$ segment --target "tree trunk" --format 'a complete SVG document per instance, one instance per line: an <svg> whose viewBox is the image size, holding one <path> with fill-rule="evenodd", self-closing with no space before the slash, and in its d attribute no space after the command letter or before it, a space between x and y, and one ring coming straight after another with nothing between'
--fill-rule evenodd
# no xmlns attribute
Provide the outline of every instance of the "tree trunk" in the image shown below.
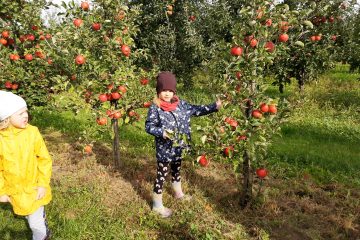
<svg viewBox="0 0 360 240"><path fill-rule="evenodd" d="M282 95L284 92L284 84L280 83L279 86L279 91Z"/></svg>
<svg viewBox="0 0 360 240"><path fill-rule="evenodd" d="M245 208L252 199L253 195L252 192L253 186L252 188L253 179L253 175L252 171L251 162L250 156L247 150L245 150L243 156L244 161L243 162L243 175L244 177L243 182L243 186L240 200L240 204L241 208Z"/></svg>
<svg viewBox="0 0 360 240"><path fill-rule="evenodd" d="M243 183L241 196L240 200L240 204L241 208L245 208L247 205L252 199L252 188L253 176L251 166L251 160L249 152L249 149L245 149L243 155ZM246 108L245 112L247 119L250 119L251 117L252 112L253 104L252 100L249 99L246 104Z"/></svg>
<svg viewBox="0 0 360 240"><path fill-rule="evenodd" d="M302 94L303 92L304 94L304 89L305 85L304 87L304 82L302 79L298 81L299 92Z"/></svg>
<svg viewBox="0 0 360 240"><path fill-rule="evenodd" d="M119 170L121 166L120 156L119 143L119 134L118 119L112 119L113 130L114 132L113 147L114 161L115 169L117 169ZM117 102L115 102L114 105L115 105L115 109L117 109Z"/></svg>

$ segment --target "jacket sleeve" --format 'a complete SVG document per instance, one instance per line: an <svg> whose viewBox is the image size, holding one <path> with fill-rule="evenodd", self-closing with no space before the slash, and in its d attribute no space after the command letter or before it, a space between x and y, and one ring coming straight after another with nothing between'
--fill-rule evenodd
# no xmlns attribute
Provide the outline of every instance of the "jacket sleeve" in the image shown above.
<svg viewBox="0 0 360 240"><path fill-rule="evenodd" d="M205 115L218 111L216 108L216 103L214 103L207 105L193 105L186 102L184 102L185 106L188 111L190 111L190 115L193 116L201 116Z"/></svg>
<svg viewBox="0 0 360 240"><path fill-rule="evenodd" d="M38 129L37 128L36 138L36 142L35 151L38 163L38 172L39 172L38 176L38 180L37 182L38 186L40 186L44 187L49 185L52 171L52 160L44 141Z"/></svg>
<svg viewBox="0 0 360 240"><path fill-rule="evenodd" d="M146 132L154 136L159 137L163 137L163 131L164 131L160 125L160 121L159 114L157 110L155 105L151 105L148 112L146 121L145 122L145 128Z"/></svg>
<svg viewBox="0 0 360 240"><path fill-rule="evenodd" d="M6 193L4 183L3 170L4 172L3 163L3 158L1 152L0 154L0 196L7 194Z"/></svg>

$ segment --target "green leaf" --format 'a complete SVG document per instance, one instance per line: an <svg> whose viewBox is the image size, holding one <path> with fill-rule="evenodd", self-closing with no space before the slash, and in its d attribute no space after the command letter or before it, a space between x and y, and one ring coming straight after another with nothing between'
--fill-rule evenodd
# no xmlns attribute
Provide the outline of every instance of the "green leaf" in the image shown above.
<svg viewBox="0 0 360 240"><path fill-rule="evenodd" d="M301 41L296 41L294 44L303 48L304 47L304 43Z"/></svg>
<svg viewBox="0 0 360 240"><path fill-rule="evenodd" d="M205 144L207 137L208 136L204 135L201 137L201 141L204 145Z"/></svg>
<svg viewBox="0 0 360 240"><path fill-rule="evenodd" d="M127 116L124 121L125 124L129 123L130 119L128 116Z"/></svg>
<svg viewBox="0 0 360 240"><path fill-rule="evenodd" d="M314 27L312 22L308 20L306 20L302 23L311 29L313 29L313 27Z"/></svg>

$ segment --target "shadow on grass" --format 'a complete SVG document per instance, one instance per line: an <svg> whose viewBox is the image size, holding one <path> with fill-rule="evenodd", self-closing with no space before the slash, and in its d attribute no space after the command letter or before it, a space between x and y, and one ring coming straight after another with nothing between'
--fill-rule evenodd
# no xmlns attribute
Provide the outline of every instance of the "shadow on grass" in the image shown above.
<svg viewBox="0 0 360 240"><path fill-rule="evenodd" d="M360 140L353 136L353 139L349 138L350 133L345 135L342 135L333 131L319 128L315 126L303 125L287 125L282 128L282 137L276 139L270 149L270 157L279 158L291 164L297 164L300 168L313 167L317 167L336 174L356 174L360 169L360 153L358 150L358 146L360 146Z"/></svg>
<svg viewBox="0 0 360 240"><path fill-rule="evenodd" d="M343 108L356 107L359 105L360 101L360 93L354 92L355 91L350 91L344 92L344 90L336 90L332 89L332 90L327 92L323 92L314 96L313 99L320 103L331 103L331 104L335 109L339 110L343 110ZM321 107L325 104L320 104Z"/></svg>
<svg viewBox="0 0 360 240"><path fill-rule="evenodd" d="M1 212L2 210L2 214L6 214L5 218L6 217L13 218L10 222L15 223L17 223L10 226L6 226L0 229L0 238L3 240L24 239L31 240L32 238L32 234L25 217L19 216L13 213L13 212L12 208L10 204L1 204L0 207ZM21 225L23 226L20 228L24 230L15 229L20 226Z"/></svg>

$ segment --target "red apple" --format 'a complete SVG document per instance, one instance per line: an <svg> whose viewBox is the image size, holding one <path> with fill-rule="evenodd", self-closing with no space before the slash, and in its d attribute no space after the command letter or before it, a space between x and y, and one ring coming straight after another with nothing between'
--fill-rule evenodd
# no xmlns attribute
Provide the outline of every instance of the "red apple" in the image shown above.
<svg viewBox="0 0 360 240"><path fill-rule="evenodd" d="M261 105L260 103L260 108L261 112L265 113L269 111L269 107L266 103L262 103Z"/></svg>
<svg viewBox="0 0 360 240"><path fill-rule="evenodd" d="M81 6L82 10L87 11L88 11L90 6L88 2L81 2L80 8Z"/></svg>
<svg viewBox="0 0 360 240"><path fill-rule="evenodd" d="M142 78L140 81L141 85L147 85L149 82L150 81L146 78Z"/></svg>
<svg viewBox="0 0 360 240"><path fill-rule="evenodd" d="M92 25L92 29L95 31L97 31L101 29L101 24L99 23L93 23Z"/></svg>
<svg viewBox="0 0 360 240"><path fill-rule="evenodd" d="M35 51L35 56L39 58L44 59L45 57L44 53L40 51Z"/></svg>
<svg viewBox="0 0 360 240"><path fill-rule="evenodd" d="M276 114L277 113L277 109L276 105L272 104L270 104L269 107L269 111L268 112L272 114Z"/></svg>
<svg viewBox="0 0 360 240"><path fill-rule="evenodd" d="M22 34L19 38L20 42L24 42L26 39L27 38L23 35Z"/></svg>
<svg viewBox="0 0 360 240"><path fill-rule="evenodd" d="M237 56L241 56L243 51L243 50L242 48L238 46L234 46L233 48L232 46L230 53L232 54L230 55Z"/></svg>
<svg viewBox="0 0 360 240"><path fill-rule="evenodd" d="M1 38L0 41L1 44L5 46L5 44L6 46L8 42L5 38Z"/></svg>
<svg viewBox="0 0 360 240"><path fill-rule="evenodd" d="M6 81L5 84L5 88L10 89L12 88L12 83L10 81Z"/></svg>
<svg viewBox="0 0 360 240"><path fill-rule="evenodd" d="M99 117L101 118L97 118L97 120L96 120L99 126L100 125L106 125L107 123L107 118L105 117Z"/></svg>
<svg viewBox="0 0 360 240"><path fill-rule="evenodd" d="M5 30L1 32L3 33L1 34L3 38L8 38L10 35L9 31Z"/></svg>
<svg viewBox="0 0 360 240"><path fill-rule="evenodd" d="M99 97L100 102L105 102L109 99L107 99L107 95L105 94L100 94Z"/></svg>
<svg viewBox="0 0 360 240"><path fill-rule="evenodd" d="M254 37L254 35L247 35L246 37L245 35L244 42L247 44L251 43L250 42Z"/></svg>
<svg viewBox="0 0 360 240"><path fill-rule="evenodd" d="M256 47L258 43L257 38L256 40L255 38L250 41L250 45L253 49L254 48Z"/></svg>
<svg viewBox="0 0 360 240"><path fill-rule="evenodd" d="M227 117L223 120L227 123L228 123L229 125L232 120L232 118L228 117Z"/></svg>
<svg viewBox="0 0 360 240"><path fill-rule="evenodd" d="M90 145L86 145L84 148L84 152L87 154L91 154L92 152L92 147Z"/></svg>
<svg viewBox="0 0 360 240"><path fill-rule="evenodd" d="M121 98L122 97L121 94L118 93L118 92L115 92L111 93L111 95L113 100L117 100Z"/></svg>
<svg viewBox="0 0 360 240"><path fill-rule="evenodd" d="M85 63L86 62L86 58L84 56L80 55L78 55L77 57L76 55L75 62L77 65L81 65Z"/></svg>
<svg viewBox="0 0 360 240"><path fill-rule="evenodd" d="M252 112L252 116L257 119L259 119L263 117L262 113L260 112L262 111L255 109L257 110L253 110Z"/></svg>
<svg viewBox="0 0 360 240"><path fill-rule="evenodd" d="M107 87L108 90L112 90L114 88L114 84L112 83L110 84L108 84Z"/></svg>
<svg viewBox="0 0 360 240"><path fill-rule="evenodd" d="M316 35L315 37L315 41L320 41L321 39L321 35Z"/></svg>
<svg viewBox="0 0 360 240"><path fill-rule="evenodd" d="M234 131L238 125L238 122L236 120L232 119L229 121L229 124L232 128Z"/></svg>
<svg viewBox="0 0 360 240"><path fill-rule="evenodd" d="M266 169L264 168L260 168L256 170L256 175L260 178L262 179L266 177L268 173Z"/></svg>
<svg viewBox="0 0 360 240"><path fill-rule="evenodd" d="M112 94L111 93L108 93L106 94L107 98L108 101L114 100L112 98Z"/></svg>
<svg viewBox="0 0 360 240"><path fill-rule="evenodd" d="M240 71L237 71L236 74L236 78L239 79L241 78L242 74Z"/></svg>
<svg viewBox="0 0 360 240"><path fill-rule="evenodd" d="M287 21L281 21L279 25L280 26L280 30L284 32L287 32L290 26L289 26Z"/></svg>
<svg viewBox="0 0 360 240"><path fill-rule="evenodd" d="M112 116L114 119L118 119L121 118L122 114L118 111L114 113L113 112Z"/></svg>
<svg viewBox="0 0 360 240"><path fill-rule="evenodd" d="M122 92L123 94L127 92L127 88L124 86L122 85L118 87L118 90Z"/></svg>
<svg viewBox="0 0 360 240"><path fill-rule="evenodd" d="M275 44L273 42L269 41L267 42L266 42L264 46L266 50L267 51L271 53L274 52L275 48Z"/></svg>
<svg viewBox="0 0 360 240"><path fill-rule="evenodd" d="M202 155L198 157L197 160L197 162L201 165L199 166L206 167L209 165L209 162L205 155Z"/></svg>
<svg viewBox="0 0 360 240"><path fill-rule="evenodd" d="M33 55L31 54L27 54L24 56L25 60L30 61L34 60L33 59Z"/></svg>
<svg viewBox="0 0 360 240"><path fill-rule="evenodd" d="M30 41L34 41L35 40L35 36L32 34L27 34L26 36L26 40Z"/></svg>
<svg viewBox="0 0 360 240"><path fill-rule="evenodd" d="M268 27L272 25L272 19L267 19L265 22L265 26L269 26Z"/></svg>
<svg viewBox="0 0 360 240"><path fill-rule="evenodd" d="M13 56L13 60L16 61L20 59L20 56L18 54L14 54Z"/></svg>
<svg viewBox="0 0 360 240"><path fill-rule="evenodd" d="M74 18L73 23L75 27L79 27L83 24L83 20L81 19L75 19Z"/></svg>
<svg viewBox="0 0 360 240"><path fill-rule="evenodd" d="M246 135L242 135L238 137L237 136L237 141L246 140L247 138L247 136Z"/></svg>
<svg viewBox="0 0 360 240"><path fill-rule="evenodd" d="M12 38L8 38L7 41L8 46L9 45L13 45L15 42L16 41Z"/></svg>
<svg viewBox="0 0 360 240"><path fill-rule="evenodd" d="M189 17L189 21L193 21L192 22L196 20L196 16L192 15Z"/></svg>
<svg viewBox="0 0 360 240"><path fill-rule="evenodd" d="M132 110L132 112L131 110L128 114L130 117L134 117L136 114L136 112Z"/></svg>
<svg viewBox="0 0 360 240"><path fill-rule="evenodd" d="M150 107L152 103L150 102L146 102L142 105L146 108L149 108Z"/></svg>
<svg viewBox="0 0 360 240"><path fill-rule="evenodd" d="M131 51L129 46L125 45L121 45L121 50L123 54L127 57L129 56Z"/></svg>
<svg viewBox="0 0 360 240"><path fill-rule="evenodd" d="M12 90L17 90L19 86L17 83L13 83L11 87Z"/></svg>
<svg viewBox="0 0 360 240"><path fill-rule="evenodd" d="M280 42L287 42L289 38L288 34L284 33L280 35L278 39Z"/></svg>
<svg viewBox="0 0 360 240"><path fill-rule="evenodd" d="M228 146L230 147L226 147L224 150L224 153L226 157L229 157L233 150L234 150L233 146Z"/></svg>

